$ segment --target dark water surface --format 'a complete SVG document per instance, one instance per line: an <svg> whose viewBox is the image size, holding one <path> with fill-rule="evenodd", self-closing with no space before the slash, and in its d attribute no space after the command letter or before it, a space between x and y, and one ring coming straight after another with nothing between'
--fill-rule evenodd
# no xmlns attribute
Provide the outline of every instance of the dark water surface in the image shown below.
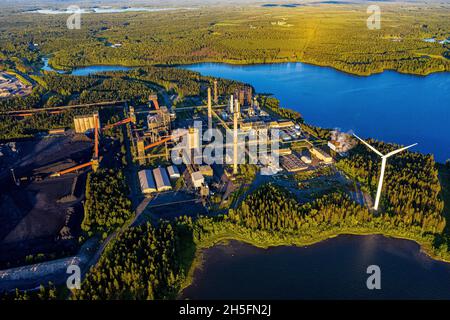
<svg viewBox="0 0 450 320"><path fill-rule="evenodd" d="M204 75L226 78L251 83L259 93L273 93L281 102L282 106L299 111L308 123L328 128L339 128L345 131L352 130L364 137L371 137L390 142L405 144L420 143L413 149L426 153L433 153L438 161L443 162L450 157L450 73L435 73L425 77L410 75L389 71L367 77L356 76L337 71L332 68L296 63L237 66L217 63L204 63L185 66L183 68L199 72Z"/></svg>
<svg viewBox="0 0 450 320"><path fill-rule="evenodd" d="M240 242L232 241L227 245L217 245L204 251L204 265L195 272L193 284L184 290L181 298L196 299L426 299L450 299L450 264L433 260L420 252L418 244L405 240L389 238L378 235L362 236L345 235L327 240L308 247L275 247L267 249L261 249ZM378 265L381 270L381 290L367 290L366 281L369 276L366 272L368 265Z"/></svg>

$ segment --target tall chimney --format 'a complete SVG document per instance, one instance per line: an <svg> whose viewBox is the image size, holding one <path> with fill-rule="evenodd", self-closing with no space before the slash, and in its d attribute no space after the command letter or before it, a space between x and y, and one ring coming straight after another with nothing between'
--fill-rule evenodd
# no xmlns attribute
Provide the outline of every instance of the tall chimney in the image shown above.
<svg viewBox="0 0 450 320"><path fill-rule="evenodd" d="M234 116L233 139L233 173L235 176L238 172L238 163L237 165L238 159L238 115L235 111L233 115Z"/></svg>
<svg viewBox="0 0 450 320"><path fill-rule="evenodd" d="M211 88L208 87L207 91L208 97L208 129L212 129L212 110L211 93Z"/></svg>
<svg viewBox="0 0 450 320"><path fill-rule="evenodd" d="M238 100L239 99L235 99L234 111L237 115L238 118L240 118L240 104Z"/></svg>
<svg viewBox="0 0 450 320"><path fill-rule="evenodd" d="M218 104L218 95L217 80L214 80L214 103L217 104Z"/></svg>
<svg viewBox="0 0 450 320"><path fill-rule="evenodd" d="M234 112L234 96L232 95L230 96L229 107L229 112L232 113Z"/></svg>

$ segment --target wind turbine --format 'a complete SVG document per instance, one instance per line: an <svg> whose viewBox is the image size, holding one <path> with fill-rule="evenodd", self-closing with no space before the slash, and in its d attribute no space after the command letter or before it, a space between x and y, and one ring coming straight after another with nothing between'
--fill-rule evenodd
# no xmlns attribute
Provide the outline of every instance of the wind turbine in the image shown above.
<svg viewBox="0 0 450 320"><path fill-rule="evenodd" d="M417 145L417 143L395 150L384 155L379 151L362 139L355 134L353 134L354 136L369 148L377 154L382 158L381 171L378 184L376 198L375 202L374 207L373 209L377 211L379 205L381 194L384 176L387 160L390 157L405 150Z"/></svg>

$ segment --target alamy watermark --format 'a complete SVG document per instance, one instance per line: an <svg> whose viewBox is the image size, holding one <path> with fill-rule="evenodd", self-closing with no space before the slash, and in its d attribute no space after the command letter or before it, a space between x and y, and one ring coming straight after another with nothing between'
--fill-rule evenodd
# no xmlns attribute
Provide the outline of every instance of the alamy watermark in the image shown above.
<svg viewBox="0 0 450 320"><path fill-rule="evenodd" d="M377 5L369 5L367 9L367 13L370 14L366 21L367 28L370 30L379 30L381 27L381 10L379 6Z"/></svg>
<svg viewBox="0 0 450 320"><path fill-rule="evenodd" d="M67 279L66 281L66 285L69 290L80 289L81 287L81 270L79 266L77 265L68 265L66 273L70 275Z"/></svg>
<svg viewBox="0 0 450 320"><path fill-rule="evenodd" d="M371 275L367 278L366 283L366 285L369 290L380 290L381 288L381 270L379 266L377 265L371 265L367 267L366 273Z"/></svg>
<svg viewBox="0 0 450 320"><path fill-rule="evenodd" d="M74 29L78 30L81 29L81 15L82 11L79 6L75 5L71 5L66 9L67 13L71 13L66 22L66 25L69 30L74 30Z"/></svg>

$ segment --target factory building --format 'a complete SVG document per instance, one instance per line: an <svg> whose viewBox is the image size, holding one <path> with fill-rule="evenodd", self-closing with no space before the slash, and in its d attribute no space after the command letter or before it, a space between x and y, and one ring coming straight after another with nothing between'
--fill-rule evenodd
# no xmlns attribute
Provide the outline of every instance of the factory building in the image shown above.
<svg viewBox="0 0 450 320"><path fill-rule="evenodd" d="M147 130L146 135L150 137L150 141L152 142L159 141L160 137L168 134L170 130L170 124L171 116L170 112L167 107L163 106L159 107L159 105L155 113L149 114L147 117ZM156 103L157 106L157 100Z"/></svg>
<svg viewBox="0 0 450 320"><path fill-rule="evenodd" d="M240 129L243 131L249 131L252 129L256 130L267 129L268 127L266 123L262 121L249 121L245 122L242 122L240 125Z"/></svg>
<svg viewBox="0 0 450 320"><path fill-rule="evenodd" d="M203 174L199 171L196 171L191 174L191 177L193 185L195 188L199 188L203 186L201 185L204 185L205 181Z"/></svg>
<svg viewBox="0 0 450 320"><path fill-rule="evenodd" d="M178 169L175 165L172 165L167 167L167 171L169 175L170 179L178 179L180 177L180 173Z"/></svg>
<svg viewBox="0 0 450 320"><path fill-rule="evenodd" d="M301 160L305 163L307 164L311 164L312 162L311 157L306 155L302 155L304 156L301 156Z"/></svg>
<svg viewBox="0 0 450 320"><path fill-rule="evenodd" d="M138 172L138 174L141 190L143 194L150 194L156 192L157 192L156 184L155 183L151 170L142 170Z"/></svg>
<svg viewBox="0 0 450 320"><path fill-rule="evenodd" d="M74 116L74 124L75 132L78 133L85 133L89 130L93 130L95 127L95 118L97 118L97 125L100 130L100 121L98 121L98 113L94 113L96 114Z"/></svg>
<svg viewBox="0 0 450 320"><path fill-rule="evenodd" d="M308 166L295 155L294 154L290 154L281 157L281 164L283 168L289 172L295 172L304 170L308 169Z"/></svg>
<svg viewBox="0 0 450 320"><path fill-rule="evenodd" d="M281 120L277 121L273 121L269 123L270 128L279 128L279 129L283 128L287 128L294 127L295 125L293 121L289 120Z"/></svg>
<svg viewBox="0 0 450 320"><path fill-rule="evenodd" d="M241 106L251 106L252 104L253 92L251 87L246 86L241 89L235 91L235 97Z"/></svg>
<svg viewBox="0 0 450 320"><path fill-rule="evenodd" d="M153 174L154 176L157 189L159 192L163 191L167 191L172 189L172 187L170 183L169 177L165 169L160 167L158 168L153 169Z"/></svg>
<svg viewBox="0 0 450 320"><path fill-rule="evenodd" d="M330 155L323 151L317 148L314 147L310 149L311 154L321 161L322 161L327 164L329 164L333 162L333 158Z"/></svg>
<svg viewBox="0 0 450 320"><path fill-rule="evenodd" d="M292 154L292 150L289 148L281 148L275 151L274 152L281 156L288 155Z"/></svg>

